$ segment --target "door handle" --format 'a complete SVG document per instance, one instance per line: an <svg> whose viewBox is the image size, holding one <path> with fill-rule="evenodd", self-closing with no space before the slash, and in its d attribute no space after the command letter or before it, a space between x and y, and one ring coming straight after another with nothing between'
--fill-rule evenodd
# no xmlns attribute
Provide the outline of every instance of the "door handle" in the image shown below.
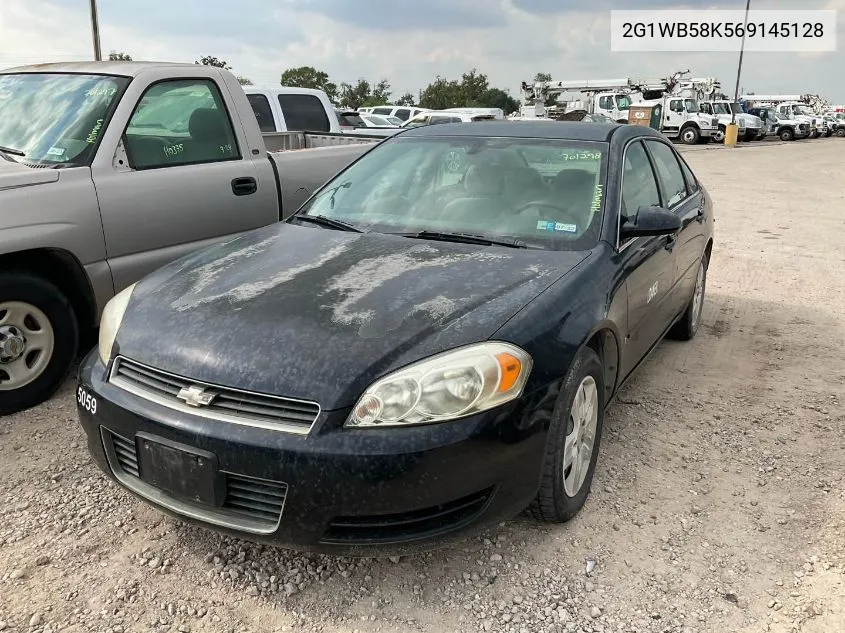
<svg viewBox="0 0 845 633"><path fill-rule="evenodd" d="M674 235L667 235L666 240L665 249L671 252L677 244L677 236L673 234Z"/></svg>
<svg viewBox="0 0 845 633"><path fill-rule="evenodd" d="M240 177L232 180L231 185L234 195L238 196L249 195L257 191L257 183L254 177Z"/></svg>

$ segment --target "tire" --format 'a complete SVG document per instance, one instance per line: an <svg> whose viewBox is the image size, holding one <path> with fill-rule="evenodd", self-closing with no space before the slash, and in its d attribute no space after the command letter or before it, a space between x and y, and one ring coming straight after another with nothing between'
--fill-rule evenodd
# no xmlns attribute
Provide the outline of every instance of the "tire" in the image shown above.
<svg viewBox="0 0 845 633"><path fill-rule="evenodd" d="M51 397L65 381L75 360L79 345L79 330L76 316L68 300L56 286L41 277L21 272L22 273L0 273L0 417L36 406Z"/></svg>
<svg viewBox="0 0 845 633"><path fill-rule="evenodd" d="M694 125L689 125L680 129L680 140L685 144L690 145L694 145L698 143L700 139L700 130Z"/></svg>
<svg viewBox="0 0 845 633"><path fill-rule="evenodd" d="M719 125L717 130L712 136L713 142L719 143L723 143L726 139L726 129L724 125Z"/></svg>
<svg viewBox="0 0 845 633"><path fill-rule="evenodd" d="M585 347L578 352L565 378L553 412L546 445L541 482L537 495L527 510L538 521L560 523L568 521L578 514L588 497L598 457L604 417L604 398L603 367L597 354L590 348ZM581 471L577 472L563 463L567 452L567 438L583 451L587 447L572 436L586 440L592 430L592 441L589 456L579 460L576 453L575 463L581 464ZM576 396L580 398L582 394L591 394L593 404L587 425L575 425L573 415ZM575 488L576 480L580 480L580 485Z"/></svg>
<svg viewBox="0 0 845 633"><path fill-rule="evenodd" d="M824 133L824 137L827 138L831 137L833 133L834 132L830 129L829 129Z"/></svg>
<svg viewBox="0 0 845 633"><path fill-rule="evenodd" d="M746 131L743 137L743 140L747 142L752 142L752 141L756 140L757 136L755 132L751 131Z"/></svg>
<svg viewBox="0 0 845 633"><path fill-rule="evenodd" d="M785 127L778 132L778 136L782 141L786 142L794 140L795 136L794 132L791 128Z"/></svg>
<svg viewBox="0 0 845 633"><path fill-rule="evenodd" d="M674 339L681 340L691 340L696 334L699 328L702 309L705 297L706 287L707 270L709 265L709 258L705 252L700 261L696 279L696 283L693 290L693 294L682 316L669 332L669 336Z"/></svg>
<svg viewBox="0 0 845 633"><path fill-rule="evenodd" d="M817 130L814 130L810 132L809 138L811 139L815 139L819 137L819 134Z"/></svg>
<svg viewBox="0 0 845 633"><path fill-rule="evenodd" d="M839 137L845 137L845 128L840 128L836 130L836 136Z"/></svg>

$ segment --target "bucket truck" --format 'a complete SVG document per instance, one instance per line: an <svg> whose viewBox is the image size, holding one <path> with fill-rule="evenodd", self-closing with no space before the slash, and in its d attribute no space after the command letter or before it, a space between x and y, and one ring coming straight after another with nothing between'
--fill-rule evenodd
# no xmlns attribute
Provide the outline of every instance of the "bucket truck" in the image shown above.
<svg viewBox="0 0 845 633"><path fill-rule="evenodd" d="M717 99L721 86L720 82L715 78L682 78L678 84L678 93L683 94L690 94L699 100L699 106L702 112L718 118L718 131L712 136L715 142L724 142L727 126L735 121L738 127L738 140L749 141L763 139L766 135L766 129L762 121L759 117L742 112L741 106L726 99Z"/></svg>
<svg viewBox="0 0 845 633"><path fill-rule="evenodd" d="M748 102L750 107L773 107L778 114L785 118L807 123L810 129L810 138L817 138L824 133L825 124L822 118L815 113L813 107L823 100L817 95L763 95L750 94L742 95L741 99Z"/></svg>
<svg viewBox="0 0 845 633"><path fill-rule="evenodd" d="M545 113L545 102L550 97L565 93L581 93L587 98L576 103L589 113L603 114L620 123L628 123L628 110L633 104L660 108L659 131L669 138L678 138L688 144L694 144L703 139L708 140L718 128L716 120L712 117L701 114L694 98L675 97L669 93L676 87L676 75L668 79L645 79L625 78L606 80L547 81L534 83L522 82L521 87L523 101L522 116L530 116L533 105L534 116L543 117ZM662 95L659 99L645 100L642 95L656 92Z"/></svg>

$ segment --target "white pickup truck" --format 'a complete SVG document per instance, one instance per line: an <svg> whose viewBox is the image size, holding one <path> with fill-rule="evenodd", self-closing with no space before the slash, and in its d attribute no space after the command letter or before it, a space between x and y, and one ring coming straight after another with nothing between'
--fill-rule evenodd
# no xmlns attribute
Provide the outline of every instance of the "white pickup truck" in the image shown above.
<svg viewBox="0 0 845 633"><path fill-rule="evenodd" d="M262 132L248 98L234 75L223 69L203 65L132 62L89 62L30 66L0 71L0 364L0 416L29 407L49 397L65 379L81 344L88 345L103 306L113 295L150 272L196 250L291 216L313 191L378 142L380 138L299 132Z"/></svg>
<svg viewBox="0 0 845 633"><path fill-rule="evenodd" d="M376 137L389 136L397 132L396 128L368 128L363 123L359 126L341 126L338 114L324 91L313 89L286 87L272 87L268 88L245 86L244 91L255 115L262 133L301 131Z"/></svg>

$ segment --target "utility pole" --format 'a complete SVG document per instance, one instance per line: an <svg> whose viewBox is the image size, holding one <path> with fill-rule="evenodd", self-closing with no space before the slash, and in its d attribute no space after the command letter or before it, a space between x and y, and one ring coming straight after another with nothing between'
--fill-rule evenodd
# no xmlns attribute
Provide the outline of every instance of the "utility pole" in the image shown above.
<svg viewBox="0 0 845 633"><path fill-rule="evenodd" d="M744 27L742 40L739 58L734 99L734 105L738 102L739 89L744 50L745 37L748 21L748 15L750 7L750 0L746 0L746 5ZM732 106L732 124L735 124L736 114Z"/></svg>
<svg viewBox="0 0 845 633"><path fill-rule="evenodd" d="M95 61L102 61L98 20L97 11L96 0L89 0L90 8L91 22L94 53L94 57Z"/></svg>

